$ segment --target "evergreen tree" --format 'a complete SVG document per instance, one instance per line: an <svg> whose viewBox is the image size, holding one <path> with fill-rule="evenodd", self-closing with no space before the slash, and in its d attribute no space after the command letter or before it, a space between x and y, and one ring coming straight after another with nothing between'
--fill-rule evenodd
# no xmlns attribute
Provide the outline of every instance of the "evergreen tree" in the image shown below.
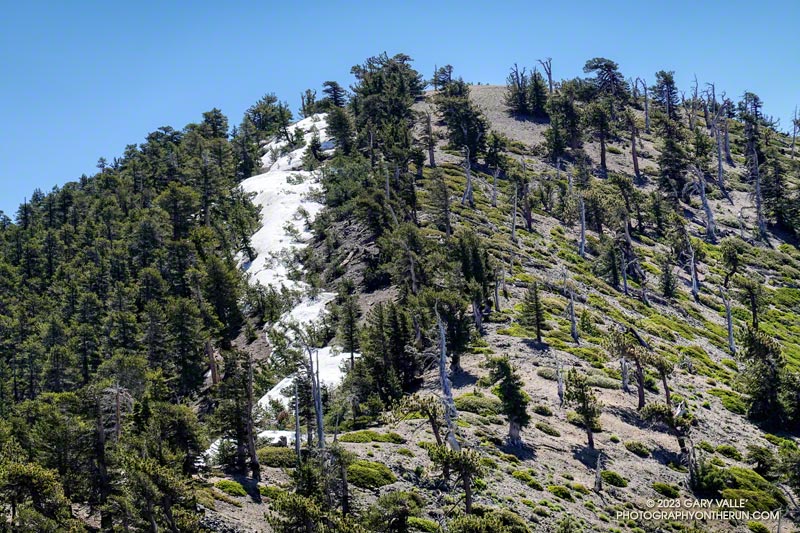
<svg viewBox="0 0 800 533"><path fill-rule="evenodd" d="M587 434L588 446L593 451L594 447L593 428L598 427L601 406L588 382L587 377L573 368L568 372L566 384L565 400L567 404L575 406L576 412L580 415L585 430Z"/></svg>
<svg viewBox="0 0 800 533"><path fill-rule="evenodd" d="M538 343L542 342L541 333L545 325L544 318L544 311L539 292L539 282L534 282L529 288L525 295L523 302L520 322L525 326L535 328L537 341Z"/></svg>
<svg viewBox="0 0 800 533"><path fill-rule="evenodd" d="M491 372L490 380L497 384L497 393L502 403L502 411L509 421L509 441L512 446L519 446L522 442L520 434L521 429L527 427L531 418L527 411L527 407L530 401L529 397L522 388L523 382L512 366L507 356L490 358L488 362Z"/></svg>

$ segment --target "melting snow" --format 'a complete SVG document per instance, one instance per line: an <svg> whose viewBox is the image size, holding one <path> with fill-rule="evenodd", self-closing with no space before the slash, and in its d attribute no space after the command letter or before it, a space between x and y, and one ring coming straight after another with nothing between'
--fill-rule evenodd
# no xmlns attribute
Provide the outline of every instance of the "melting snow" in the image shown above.
<svg viewBox="0 0 800 533"><path fill-rule="evenodd" d="M309 289L305 283L290 279L294 252L303 247L312 234L306 228L324 206L309 197L318 184L318 174L302 170L307 147L316 132L324 152L334 149L334 144L327 134L326 114L316 114L299 121L288 129L292 136L298 129L302 130L305 146L281 155L288 143L284 140L274 140L266 145L262 162L265 172L243 181L241 185L246 192L255 193L253 203L260 207L261 227L251 238L251 243L258 256L250 263L240 258L242 268L249 274L251 282L302 291ZM318 321L324 315L326 306L336 295L324 292L313 297L307 296L281 318L280 323L308 324ZM341 354L339 350L328 346L318 350L319 374L321 382L334 388L342 381L349 354ZM257 401L262 408L268 408L271 400L276 400L288 408L289 398L281 392L292 387L293 376L287 376ZM283 436L291 443L295 439L292 431L265 430L257 436L275 443ZM205 454L209 457L215 457L221 440L217 439Z"/></svg>

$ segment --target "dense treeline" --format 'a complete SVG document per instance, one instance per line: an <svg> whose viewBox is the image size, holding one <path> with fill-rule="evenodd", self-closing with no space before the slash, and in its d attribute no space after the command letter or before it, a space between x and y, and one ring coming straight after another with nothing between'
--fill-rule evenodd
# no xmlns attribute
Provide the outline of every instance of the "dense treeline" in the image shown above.
<svg viewBox="0 0 800 533"><path fill-rule="evenodd" d="M324 82L322 99L311 89L302 94L301 116L325 112L335 152L323 155L318 137L308 145L307 165L319 169L324 211L311 223L318 247L302 256L310 285L338 290L331 314L322 325L270 332L271 360L265 371L233 340L276 322L292 297L277 287L248 287L238 267L238 258L255 258L249 239L258 226L256 210L237 183L260 170L261 144L276 137L293 149L303 144L302 132L292 131L290 107L269 93L253 105L234 129L216 108L180 131L163 127L110 163L100 159L97 174L25 201L14 220L0 220L0 499L16 528L41 531L82 530L70 504L82 504L99 514L100 528L187 531L199 529L195 480L210 435L227 437L219 452L225 466L260 482L261 468L255 442L255 392L299 367L296 412L277 404L267 416L276 427L306 429L306 448L298 458L292 451L294 490L275 495L269 521L276 531L409 531L411 522L421 525L421 496L406 491L380 497L371 509L353 513L347 474L393 477L358 461L339 444L326 445L323 429L364 429L386 415L422 414L436 441L425 445L430 460L440 472L435 488L463 490L463 513L447 523L448 531L526 531L516 514L473 504L473 491L486 466L478 451L459 440L449 376L459 374L463 354L480 348L487 320L511 320L545 346L544 290L567 300L572 341L597 330L575 311L575 283L532 276L518 311L501 311L501 293L507 301L506 278L520 273L537 212L568 228L580 224L580 241L567 260L592 262L588 273L606 281L607 290L638 299L643 306L670 305L681 298L681 274L688 279L692 300L711 309L719 292L727 312L730 353L737 355L747 414L756 423L796 430L800 424L798 379L759 320L765 308L763 283L743 275L747 250L768 244L771 230L795 233L799 226L797 164L775 122L762 114L759 97L748 92L738 104L710 90L681 98L672 72L657 71L653 84L627 81L614 61L598 57L586 62L584 78L553 81L551 60L539 62L548 76L513 65L504 103L516 118L546 125L540 146L523 146L494 130L470 97L470 86L445 65L427 82L407 56L382 54L353 67L350 91L335 81ZM623 389L632 363L641 417L664 423L675 436L699 494L725 490L711 466L694 462L689 433L693 416L669 395L675 354L652 349L633 328L603 332L606 354L621 361ZM524 446L522 432L531 422L524 382L508 357L491 357L486 362L513 447ZM573 406L592 450L601 408L588 375L557 369L560 404ZM338 391L322 390L303 353L335 339L350 356L346 376ZM717 228L708 197L732 203L731 191L751 193L755 227L726 236ZM348 231L358 231L366 244L362 277L344 279L341 262L331 260ZM786 447L781 462L756 449L772 474L797 487L798 451ZM698 269L718 243L725 280L719 288L700 283ZM390 288L394 295L360 316L359 292ZM427 372L437 370L443 401L415 394ZM658 244L659 280L649 280L641 243ZM497 211L502 204L509 212L480 220L500 236L488 236L467 215L480 207ZM734 333L728 286L742 306L748 325ZM634 173L614 171L609 154L629 150ZM660 378L666 401L646 405L645 388ZM655 167L639 167L645 139L656 150ZM457 157L460 166L436 161L437 152ZM562 531L579 530L567 520Z"/></svg>

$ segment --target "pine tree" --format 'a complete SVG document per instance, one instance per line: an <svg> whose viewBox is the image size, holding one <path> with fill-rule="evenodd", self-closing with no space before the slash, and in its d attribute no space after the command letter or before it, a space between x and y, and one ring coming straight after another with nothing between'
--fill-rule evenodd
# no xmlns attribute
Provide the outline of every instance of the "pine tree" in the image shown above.
<svg viewBox="0 0 800 533"><path fill-rule="evenodd" d="M535 328L537 341L539 343L543 342L541 334L545 324L544 319L544 311L539 292L539 282L534 282L529 288L525 295L522 306L522 312L520 318L520 322L525 326Z"/></svg>
<svg viewBox="0 0 800 533"><path fill-rule="evenodd" d="M747 396L748 416L757 421L776 423L781 420L783 412L779 397L784 370L786 363L777 341L753 326L748 325L743 332L741 342L742 349L738 353L741 361L744 365L744 371L739 375Z"/></svg>
<svg viewBox="0 0 800 533"><path fill-rule="evenodd" d="M523 382L512 366L507 356L490 358L488 364L491 370L490 380L497 385L497 393L502 403L502 412L507 418L509 422L509 443L513 446L519 446L523 443L519 432L524 428L530 423L531 418L527 411L527 407L531 400L523 389Z"/></svg>
<svg viewBox="0 0 800 533"><path fill-rule="evenodd" d="M598 427L601 405L588 382L587 377L573 368L568 371L565 396L566 403L575 407L576 411L581 418L585 430L586 430L589 450L594 448L593 428Z"/></svg>

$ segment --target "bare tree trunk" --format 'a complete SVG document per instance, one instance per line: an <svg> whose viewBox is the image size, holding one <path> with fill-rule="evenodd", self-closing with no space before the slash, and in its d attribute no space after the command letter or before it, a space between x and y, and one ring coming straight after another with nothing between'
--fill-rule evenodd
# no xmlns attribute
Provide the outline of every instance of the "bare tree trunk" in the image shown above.
<svg viewBox="0 0 800 533"><path fill-rule="evenodd" d="M586 241L585 232L586 228L585 211L585 205L582 196L579 196L580 222L580 231L579 252L579 256L584 259L585 255L585 247Z"/></svg>
<svg viewBox="0 0 800 533"><path fill-rule="evenodd" d="M497 272L495 269L494 295L494 306L496 311L499 313L500 309L499 288L500 282L499 278L497 276Z"/></svg>
<svg viewBox="0 0 800 533"><path fill-rule="evenodd" d="M665 398L667 406L671 407L672 406L671 401L671 393L669 389L667 378L666 374L662 373L661 375L662 383L664 390L665 394Z"/></svg>
<svg viewBox="0 0 800 533"><path fill-rule="evenodd" d="M645 405L644 375L644 371L641 362L639 358L635 358L636 374L638 393L638 401L637 410L641 410Z"/></svg>
<svg viewBox="0 0 800 533"><path fill-rule="evenodd" d="M429 164L430 168L435 168L436 166L434 154L435 146L435 140L433 135L432 126L432 120L430 112L426 112L426 126L427 144L429 160Z"/></svg>
<svg viewBox="0 0 800 533"><path fill-rule="evenodd" d="M792 125L793 123L793 128L791 148L791 160L794 161L795 157L796 138L798 132L798 128L800 128L800 121L798 121L797 110L797 106L794 111L793 120Z"/></svg>
<svg viewBox="0 0 800 533"><path fill-rule="evenodd" d="M447 368L446 334L444 324L436 307L435 311L439 333L439 372L440 384L442 391L443 412L447 429L447 434L446 439L451 448L455 451L460 451L460 445L456 437L457 434L455 421L457 417L457 412L452 393L451 383L448 375Z"/></svg>
<svg viewBox="0 0 800 533"><path fill-rule="evenodd" d="M601 474L602 466L602 452L599 452L597 458L595 472L595 476L594 491L598 493L602 492L602 478Z"/></svg>
<svg viewBox="0 0 800 533"><path fill-rule="evenodd" d="M698 189L701 199L702 206L706 217L706 237L707 241L713 244L716 243L716 230L714 216L707 198L706 191L706 181L704 172L695 166L694 170L698 179L697 184Z"/></svg>
<svg viewBox="0 0 800 533"><path fill-rule="evenodd" d="M520 423L512 421L509 424L509 432L508 436L509 444L514 447L518 447L522 444L522 440L520 434L521 430Z"/></svg>
<svg viewBox="0 0 800 533"><path fill-rule="evenodd" d="M557 388L559 400L559 406L563 409L564 403L564 382L562 365L560 361L558 361L556 370L557 378Z"/></svg>
<svg viewBox="0 0 800 533"><path fill-rule="evenodd" d="M723 194L732 205L733 202L725 187L724 178L722 153L723 149L722 147L723 141L719 126L719 118L717 115L713 123L713 131L716 139L717 153L717 184Z"/></svg>
<svg viewBox="0 0 800 533"><path fill-rule="evenodd" d="M752 168L754 177L755 188L754 192L757 222L759 236L764 239L767 239L766 225L763 210L760 174L758 166L758 157L757 155L754 141L752 146L753 158Z"/></svg>
<svg viewBox="0 0 800 533"><path fill-rule="evenodd" d="M650 132L650 121L649 108L648 89L646 84L644 80L640 78L637 78L636 83L641 84L643 90L644 100L645 122L645 131L648 135Z"/></svg>
<svg viewBox="0 0 800 533"><path fill-rule="evenodd" d="M472 177L471 172L470 152L469 148L465 146L464 148L465 156L465 161L464 165L466 178L466 188L461 200L461 206L468 202L470 207L475 208L473 193Z"/></svg>
<svg viewBox="0 0 800 533"><path fill-rule="evenodd" d="M687 245L689 250L690 256L690 261L691 287L691 293L696 302L699 300L699 283L697 273L695 258L695 252L690 240L687 236Z"/></svg>
<svg viewBox="0 0 800 533"><path fill-rule="evenodd" d="M637 181L641 181L641 176L639 167L638 154L636 146L636 133L637 135L636 126L634 120L631 120L631 151L635 177Z"/></svg>
<svg viewBox="0 0 800 533"><path fill-rule="evenodd" d="M297 383L295 381L294 385L294 389L295 403L294 407L295 427L295 441L294 445L295 449L297 463L299 464L301 460L301 431L300 422L299 399Z"/></svg>
<svg viewBox="0 0 800 533"><path fill-rule="evenodd" d="M629 382L629 367L628 363L626 359L623 355L620 360L622 383L622 390L626 393L630 393Z"/></svg>
<svg viewBox="0 0 800 533"><path fill-rule="evenodd" d="M548 57L544 60L537 60L542 66L545 71L548 80L549 94L552 94L554 89L553 85L552 70L552 59Z"/></svg>
<svg viewBox="0 0 800 533"><path fill-rule="evenodd" d="M254 427L253 412L253 366L252 357L248 351L246 391L246 433L248 453L250 460L250 465L252 473L252 479L257 482L261 481L260 471L261 473L260 465L256 451L256 439Z"/></svg>
<svg viewBox="0 0 800 533"><path fill-rule="evenodd" d="M735 163L732 157L730 147L729 132L728 121L727 117L724 117L723 126L724 124L724 144L726 160L729 166L735 167ZM724 105L728 105L727 101Z"/></svg>
<svg viewBox="0 0 800 533"><path fill-rule="evenodd" d="M517 244L516 233L516 223L517 213L518 193L518 189L516 183L515 186L514 199L513 206L512 217L511 240L513 244Z"/></svg>
<svg viewBox="0 0 800 533"><path fill-rule="evenodd" d="M725 293L722 288L719 288L720 295L723 301L725 307L726 313L726 319L728 338L728 343L730 352L735 355L736 351L736 347L734 339L734 334L731 309L731 304Z"/></svg>
<svg viewBox="0 0 800 533"><path fill-rule="evenodd" d="M572 289L570 289L570 302L569 307L570 321L571 335L577 345L580 343L575 313L574 296Z"/></svg>
<svg viewBox="0 0 800 533"><path fill-rule="evenodd" d="M628 294L628 285L627 268L628 264L626 260L624 250L620 250L620 267L623 280L623 294L627 296Z"/></svg>

